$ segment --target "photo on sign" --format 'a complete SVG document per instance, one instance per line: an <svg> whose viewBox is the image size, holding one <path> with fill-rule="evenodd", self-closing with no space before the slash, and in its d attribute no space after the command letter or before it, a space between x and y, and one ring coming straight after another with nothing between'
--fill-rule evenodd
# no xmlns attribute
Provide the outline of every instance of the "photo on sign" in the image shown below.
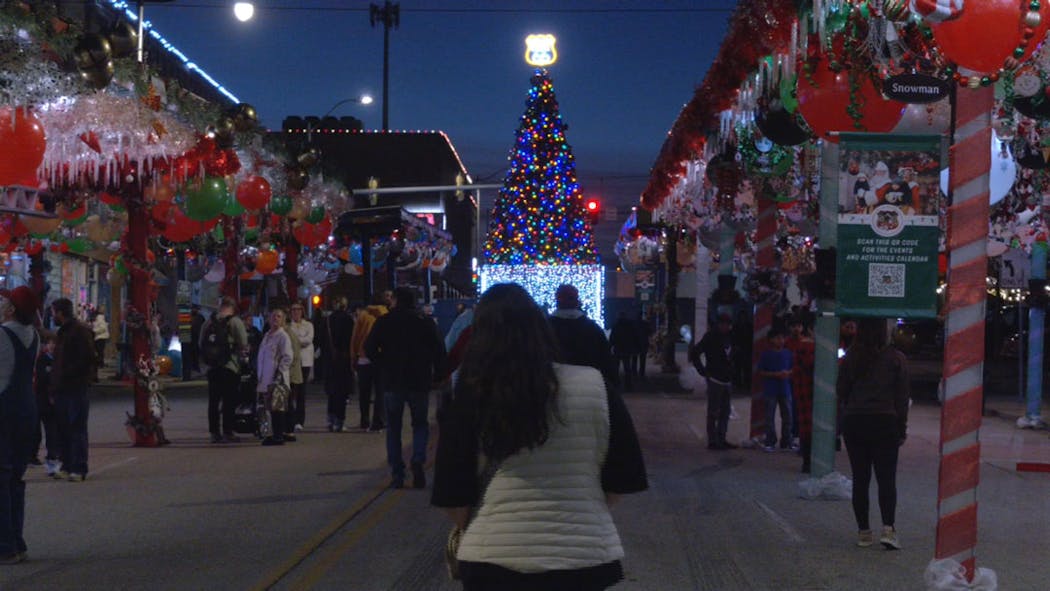
<svg viewBox="0 0 1050 591"><path fill-rule="evenodd" d="M839 212L845 214L870 214L883 205L894 205L905 215L938 215L940 209L942 196L940 189L940 161L935 155L924 152L883 150L864 151L850 150L843 154L839 191Z"/></svg>

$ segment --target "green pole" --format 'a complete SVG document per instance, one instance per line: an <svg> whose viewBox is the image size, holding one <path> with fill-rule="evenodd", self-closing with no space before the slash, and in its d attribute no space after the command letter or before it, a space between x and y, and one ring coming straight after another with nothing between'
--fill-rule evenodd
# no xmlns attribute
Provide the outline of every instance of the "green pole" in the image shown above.
<svg viewBox="0 0 1050 591"><path fill-rule="evenodd" d="M840 321L834 314L835 300L822 298L817 301L818 313L815 329L815 352L812 449L811 470L812 477L819 478L834 471L837 408L835 386L837 380ZM821 176L819 246L823 249L835 247L837 243L837 225L839 181L840 174L838 145L822 140L821 155Z"/></svg>

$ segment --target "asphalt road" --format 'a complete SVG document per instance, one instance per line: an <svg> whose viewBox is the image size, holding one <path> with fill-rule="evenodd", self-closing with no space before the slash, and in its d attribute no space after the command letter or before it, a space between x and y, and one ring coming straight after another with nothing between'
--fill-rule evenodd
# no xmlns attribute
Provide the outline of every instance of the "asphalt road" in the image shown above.
<svg viewBox="0 0 1050 591"><path fill-rule="evenodd" d="M208 444L203 393L199 388L173 392L166 428L173 445L157 449L130 448L122 420L131 403L124 395L98 398L92 406L89 480L79 483L48 481L40 468L30 468L26 533L30 559L23 564L0 567L0 589L7 591L66 589L105 590L268 589L439 590L459 588L447 579L442 554L448 525L442 512L428 507L429 491L388 490L382 434L324 432L320 392L310 394L307 430L295 444L265 448L252 441L219 445ZM798 498L799 459L791 454L741 450L716 453L705 449L702 395L651 392L627 397L645 450L652 489L624 499L613 511L625 544L627 579L616 589L668 591L923 590L923 573L932 556L935 520L939 408L931 403L916 404L901 462L898 528L905 549L898 552L854 547L855 531L849 501L809 501ZM1050 474L1015 472L1010 461L1028 455L1048 454L1046 432L1018 431L1005 418L986 418L981 438L988 444L981 471L979 565L994 568L1004 591L1050 589L1050 565L1045 560L1044 532L1050 505ZM742 418L732 423L730 440L745 439L747 400L735 400ZM354 400L349 408L350 425L358 417ZM873 526L879 524L877 509L872 509Z"/></svg>

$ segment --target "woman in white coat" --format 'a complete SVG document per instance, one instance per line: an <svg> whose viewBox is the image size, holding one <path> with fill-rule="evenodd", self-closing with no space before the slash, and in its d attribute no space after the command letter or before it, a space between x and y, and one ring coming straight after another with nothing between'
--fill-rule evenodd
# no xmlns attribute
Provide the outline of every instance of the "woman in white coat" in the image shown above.
<svg viewBox="0 0 1050 591"><path fill-rule="evenodd" d="M294 432L302 431L305 421L305 384L309 382L311 370L314 360L314 328L311 322L304 318L304 306L299 302L294 302L290 309L291 320L288 324L288 330L295 334L301 347L300 354L302 373L302 382L292 386L292 407L289 411L288 421L294 426Z"/></svg>
<svg viewBox="0 0 1050 591"><path fill-rule="evenodd" d="M290 388L290 372L293 356L291 339L285 331L285 312L280 309L274 309L270 314L269 329L260 344L257 361L257 392L261 401L273 382L280 380L286 388ZM270 415L270 433L262 440L262 446L283 445L287 438L285 434L286 408L287 400L283 406L268 408Z"/></svg>
<svg viewBox="0 0 1050 591"><path fill-rule="evenodd" d="M648 485L639 442L623 399L605 389L602 375L594 368L554 363L557 344L543 313L521 286L501 283L489 289L480 300L453 399L443 417L437 451L432 504L447 509L456 526L462 531L456 555L465 591L497 590L590 591L605 589L622 579L623 548L608 506L617 495L645 490Z"/></svg>

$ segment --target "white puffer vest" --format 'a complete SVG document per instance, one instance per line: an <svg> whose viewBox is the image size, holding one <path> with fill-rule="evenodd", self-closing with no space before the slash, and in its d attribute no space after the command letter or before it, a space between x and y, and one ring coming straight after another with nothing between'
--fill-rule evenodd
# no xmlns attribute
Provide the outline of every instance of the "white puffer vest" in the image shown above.
<svg viewBox="0 0 1050 591"><path fill-rule="evenodd" d="M477 514L462 538L457 557L461 560L494 564L522 573L591 567L621 559L624 552L601 487L600 474L609 444L609 416L607 396L601 374L591 367L554 365L559 384L558 404L561 421L552 420L549 439L541 447L520 452L504 461L491 481Z"/></svg>

